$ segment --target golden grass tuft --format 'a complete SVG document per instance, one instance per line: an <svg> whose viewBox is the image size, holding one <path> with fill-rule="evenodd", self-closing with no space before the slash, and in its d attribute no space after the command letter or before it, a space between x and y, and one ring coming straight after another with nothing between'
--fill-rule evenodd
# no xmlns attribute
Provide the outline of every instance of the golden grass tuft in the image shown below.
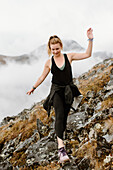
<svg viewBox="0 0 113 170"><path fill-rule="evenodd" d="M19 136L20 133L21 135L21 141L25 141L23 140L27 139L32 136L33 133L36 128L37 130L37 119L39 118L43 123L43 124L47 125L48 123L48 126L51 122L51 116L48 118L47 112L44 110L42 106L36 105L31 112L30 116L29 114L29 119L24 120L20 120L15 123L10 123L1 127L0 128L0 144L2 144ZM54 113L55 112L52 112L52 116ZM9 125L13 124L12 125L12 126Z"/></svg>
<svg viewBox="0 0 113 170"><path fill-rule="evenodd" d="M23 141L28 138L33 134L34 129L36 129L36 115L34 120L34 115L32 120L31 118L30 122L28 119L24 120L21 120L12 125L12 127L8 128L8 127L6 124L7 128L6 127L5 131L3 127L1 127L1 129L0 133L1 131L0 137L2 133L2 138L0 138L0 143L3 143L15 138L18 137L19 134L21 134L21 140ZM11 124L10 122L9 126Z"/></svg>
<svg viewBox="0 0 113 170"><path fill-rule="evenodd" d="M18 166L16 165L21 166L22 166L26 164L26 153L25 155L24 151L20 152L14 152L12 158L11 157L10 161L13 166Z"/></svg>
<svg viewBox="0 0 113 170"><path fill-rule="evenodd" d="M112 66L108 66L110 67L104 69L101 73L99 73L97 74L96 72L97 75L98 76L93 78L92 76L85 80L79 79L79 84L81 85L78 85L78 87L80 90L80 91L83 95L85 97L88 91L94 91L96 93L103 89L104 85L105 87L108 82L109 82L110 78L110 73ZM98 65L98 69L100 67L103 68L104 66L105 65L101 65L99 66ZM91 71L90 70L88 74L90 74Z"/></svg>
<svg viewBox="0 0 113 170"><path fill-rule="evenodd" d="M106 100L102 101L102 103L100 111L110 108L112 108L113 106L113 98L112 97L108 97Z"/></svg>

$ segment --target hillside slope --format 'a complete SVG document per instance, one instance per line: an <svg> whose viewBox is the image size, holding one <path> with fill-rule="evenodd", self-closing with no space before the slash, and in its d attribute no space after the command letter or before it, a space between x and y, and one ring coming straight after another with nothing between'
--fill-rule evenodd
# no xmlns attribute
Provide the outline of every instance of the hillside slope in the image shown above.
<svg viewBox="0 0 113 170"><path fill-rule="evenodd" d="M113 59L107 59L102 62L94 66L93 68L76 79L74 79L74 82L78 87L80 91L84 96L82 101L77 110L74 112L71 110L68 117L68 121L67 128L66 132L64 136L66 138L64 142L71 161L70 165L66 165L61 169L80 170L109 170L113 168L113 163L112 165L113 157L113 95ZM54 110L51 111L51 115L48 119L46 111L42 108L43 101L34 105L29 109L25 109L20 113L16 116L11 117L7 117L1 122L0 131L0 169L6 169L15 167L15 170L19 168L19 170L39 169L45 170L52 169L56 170L60 169L60 165L58 163L58 157L56 136L54 132L54 122L55 124Z"/></svg>

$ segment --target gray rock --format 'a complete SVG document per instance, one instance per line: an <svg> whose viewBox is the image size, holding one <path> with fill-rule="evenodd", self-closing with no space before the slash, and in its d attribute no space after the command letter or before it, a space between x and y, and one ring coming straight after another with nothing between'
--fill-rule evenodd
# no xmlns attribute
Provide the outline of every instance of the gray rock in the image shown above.
<svg viewBox="0 0 113 170"><path fill-rule="evenodd" d="M111 90L111 91L107 93L104 97L104 99L108 99L106 98L111 97L113 98L113 90Z"/></svg>
<svg viewBox="0 0 113 170"><path fill-rule="evenodd" d="M113 117L113 108L110 108L109 111L109 115L110 113Z"/></svg>
<svg viewBox="0 0 113 170"><path fill-rule="evenodd" d="M92 167L90 167L90 159L86 158L83 158L77 166L79 170L92 170Z"/></svg>
<svg viewBox="0 0 113 170"><path fill-rule="evenodd" d="M113 60L109 60L108 67L111 66L113 66Z"/></svg>
<svg viewBox="0 0 113 170"><path fill-rule="evenodd" d="M13 117L8 116L4 118L0 124L0 126L7 124L12 120L14 121L16 118L16 116L11 116Z"/></svg>
<svg viewBox="0 0 113 170"><path fill-rule="evenodd" d="M5 160L0 156L0 170L13 170L13 166L7 161Z"/></svg>
<svg viewBox="0 0 113 170"><path fill-rule="evenodd" d="M30 138L25 140L25 141L20 143L17 147L15 151L15 152L19 152L27 149L31 143L35 142L40 139L40 136L38 132L36 131Z"/></svg>
<svg viewBox="0 0 113 170"><path fill-rule="evenodd" d="M59 159L56 157L57 147L57 143L54 139L52 135L54 135L54 134L53 130L52 132L50 131L49 135L45 137L44 137L37 142L32 145L29 146L25 153L29 156L27 156L27 160L26 164L27 162L30 166L31 164L33 165L34 163L38 163L40 165L46 165L48 164L48 160L51 161L54 159Z"/></svg>
<svg viewBox="0 0 113 170"><path fill-rule="evenodd" d="M112 82L110 81L109 80L108 84L105 88L107 91L112 90L113 90L113 82L112 84L110 83L112 85L109 85L109 82Z"/></svg>
<svg viewBox="0 0 113 170"><path fill-rule="evenodd" d="M44 136L45 132L46 134L48 130L48 127L43 124L40 119L37 119L37 129L41 136L41 137Z"/></svg>
<svg viewBox="0 0 113 170"><path fill-rule="evenodd" d="M79 111L82 112L86 111L89 106L87 103L82 104L79 108Z"/></svg>
<svg viewBox="0 0 113 170"><path fill-rule="evenodd" d="M102 109L101 108L101 104L103 103L99 102L98 103L95 109L96 110Z"/></svg>
<svg viewBox="0 0 113 170"><path fill-rule="evenodd" d="M96 71L97 70L93 70L90 74L89 77L92 77L94 75L95 77Z"/></svg>
<svg viewBox="0 0 113 170"><path fill-rule="evenodd" d="M107 134L104 136L102 137L105 138L108 143L112 143L113 145L113 134Z"/></svg>
<svg viewBox="0 0 113 170"><path fill-rule="evenodd" d="M93 91L88 91L86 95L87 98L94 98L95 96L95 92Z"/></svg>
<svg viewBox="0 0 113 170"><path fill-rule="evenodd" d="M113 79L112 79L108 82L108 86L113 86Z"/></svg>
<svg viewBox="0 0 113 170"><path fill-rule="evenodd" d="M94 107L91 103L88 108L87 106L86 112L87 110L88 115L93 115L94 111Z"/></svg>
<svg viewBox="0 0 113 170"><path fill-rule="evenodd" d="M74 114L68 116L67 123L67 129L69 130L73 130L71 131L75 130L74 131L80 128L81 128L81 125L82 127L85 122L86 117L85 112L78 112Z"/></svg>
<svg viewBox="0 0 113 170"><path fill-rule="evenodd" d="M63 167L58 170L79 170L77 166L73 164L75 163L72 162L68 162L66 163L62 166Z"/></svg>

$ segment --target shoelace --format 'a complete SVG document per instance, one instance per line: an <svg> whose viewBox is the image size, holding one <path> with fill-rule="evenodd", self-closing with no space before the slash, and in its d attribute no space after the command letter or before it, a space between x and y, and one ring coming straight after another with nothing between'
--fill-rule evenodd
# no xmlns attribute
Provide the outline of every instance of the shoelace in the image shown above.
<svg viewBox="0 0 113 170"><path fill-rule="evenodd" d="M66 154L66 152L64 148L62 148L58 151L63 154L64 157Z"/></svg>

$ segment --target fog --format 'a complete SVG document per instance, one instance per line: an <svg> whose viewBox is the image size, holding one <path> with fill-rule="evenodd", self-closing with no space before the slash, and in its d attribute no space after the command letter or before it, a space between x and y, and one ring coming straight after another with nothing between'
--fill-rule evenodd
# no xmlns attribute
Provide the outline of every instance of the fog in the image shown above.
<svg viewBox="0 0 113 170"><path fill-rule="evenodd" d="M51 82L51 80L52 76L50 72L49 74L43 83L35 90L33 94L29 95L26 94L28 90L30 90L37 80L38 78L41 74L43 70L44 65L47 58L42 59L34 63L36 64L22 64L10 63L0 69L0 120L7 116L17 115L21 111L26 108L29 109L33 104L38 102L46 98L49 93ZM77 77L83 73L89 70L94 65L100 61L102 61L100 59L96 60L92 57L87 59L76 61L74 61L72 65L73 77Z"/></svg>
<svg viewBox="0 0 113 170"><path fill-rule="evenodd" d="M89 0L57 0L58 1L48 0L47 1L43 0L0 0L0 54L9 55L19 55L30 52L35 49L40 45L48 41L50 35L56 34L62 39L72 39L76 41L83 46L85 46L87 42L86 30L90 27L92 27L94 31L94 51L106 51L113 52L112 43L113 45L113 35L112 37L113 23L112 21L113 17L113 0L97 0L93 1Z"/></svg>
<svg viewBox="0 0 113 170"><path fill-rule="evenodd" d="M42 85L31 95L30 96L26 94L28 90L30 90L40 74L41 74L43 62L41 60L35 64L31 65L23 64L22 65L11 63L7 66L1 68L3 69L0 69L0 116L1 120L4 116L8 115L9 116L14 114L15 115L19 112L23 110L25 108L30 108L35 102L39 101L45 97L48 92L49 80L48 81L49 75L48 77ZM40 89L44 89L44 91L42 90Z"/></svg>

